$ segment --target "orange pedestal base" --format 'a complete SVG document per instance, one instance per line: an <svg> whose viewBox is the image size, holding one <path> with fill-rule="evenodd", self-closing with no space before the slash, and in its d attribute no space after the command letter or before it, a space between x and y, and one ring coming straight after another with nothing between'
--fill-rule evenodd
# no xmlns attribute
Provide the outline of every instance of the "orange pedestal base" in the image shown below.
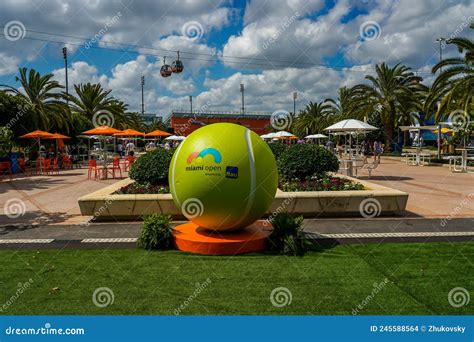
<svg viewBox="0 0 474 342"><path fill-rule="evenodd" d="M204 229L191 222L176 226L173 233L176 247L182 251L208 255L233 255L252 252L263 251L266 247L266 241L272 230L271 225L263 221L256 221L255 223L241 230L228 232L217 232Z"/></svg>

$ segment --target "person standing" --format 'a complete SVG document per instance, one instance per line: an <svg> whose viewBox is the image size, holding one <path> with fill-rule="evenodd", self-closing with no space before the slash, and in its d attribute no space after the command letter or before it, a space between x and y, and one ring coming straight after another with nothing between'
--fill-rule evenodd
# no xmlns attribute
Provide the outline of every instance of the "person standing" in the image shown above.
<svg viewBox="0 0 474 342"><path fill-rule="evenodd" d="M129 141L126 146L126 151L127 155L134 156L135 148L135 146L132 141Z"/></svg>
<svg viewBox="0 0 474 342"><path fill-rule="evenodd" d="M374 143L374 162L378 161L379 162L380 162L381 154L383 153L383 149L381 144L380 142L376 140Z"/></svg>
<svg viewBox="0 0 474 342"><path fill-rule="evenodd" d="M120 141L117 145L117 152L119 155L121 159L123 156L123 146L121 142Z"/></svg>

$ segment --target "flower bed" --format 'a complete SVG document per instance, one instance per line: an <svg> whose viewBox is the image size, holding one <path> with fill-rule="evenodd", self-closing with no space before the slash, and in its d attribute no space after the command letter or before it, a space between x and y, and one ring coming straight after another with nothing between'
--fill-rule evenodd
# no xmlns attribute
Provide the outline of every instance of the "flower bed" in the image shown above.
<svg viewBox="0 0 474 342"><path fill-rule="evenodd" d="M314 177L307 180L301 181L297 179L289 180L284 180L280 181L279 186L280 189L285 192L312 191L336 191L359 190L364 190L364 186L360 183L349 180L349 179L332 176L325 176L322 178L318 178Z"/></svg>
<svg viewBox="0 0 474 342"><path fill-rule="evenodd" d="M148 183L139 183L135 182L122 187L113 193L116 194L166 194L170 193L169 184L160 184L156 185Z"/></svg>

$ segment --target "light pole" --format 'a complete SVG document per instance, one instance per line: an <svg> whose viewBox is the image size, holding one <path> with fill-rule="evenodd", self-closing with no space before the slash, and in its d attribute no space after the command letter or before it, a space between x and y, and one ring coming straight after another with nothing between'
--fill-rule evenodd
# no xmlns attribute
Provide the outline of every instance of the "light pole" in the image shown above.
<svg viewBox="0 0 474 342"><path fill-rule="evenodd" d="M293 106L294 108L293 115L296 116L296 104L297 96L297 92L295 92L297 91L293 92L293 100L294 104L293 102L294 106Z"/></svg>
<svg viewBox="0 0 474 342"><path fill-rule="evenodd" d="M142 76L141 79L141 99L142 115L143 117L145 113L144 106L144 90L145 80L145 76Z"/></svg>
<svg viewBox="0 0 474 342"><path fill-rule="evenodd" d="M441 37L440 37L435 40L437 42L439 42L439 61L443 60L442 59L442 43L448 41L445 38ZM442 70L442 68L440 68L440 73Z"/></svg>
<svg viewBox="0 0 474 342"><path fill-rule="evenodd" d="M193 112L192 94L191 96L189 96L190 108L191 116Z"/></svg>
<svg viewBox="0 0 474 342"><path fill-rule="evenodd" d="M244 101L244 85L242 82L240 85L240 89L242 96L242 114L246 113L245 112Z"/></svg>
<svg viewBox="0 0 474 342"><path fill-rule="evenodd" d="M65 61L65 79L66 91L66 95L69 95L68 88L68 70L67 53L67 47L63 47L62 51L63 53L63 57ZM69 102L67 96L67 103Z"/></svg>
<svg viewBox="0 0 474 342"><path fill-rule="evenodd" d="M441 159L441 131L442 127L439 123L438 125L437 142L437 158L440 159ZM440 37L436 39L436 42L439 42L439 60L441 63L442 59L442 44L446 42L446 39L442 37ZM440 74L442 71L442 67L440 67Z"/></svg>

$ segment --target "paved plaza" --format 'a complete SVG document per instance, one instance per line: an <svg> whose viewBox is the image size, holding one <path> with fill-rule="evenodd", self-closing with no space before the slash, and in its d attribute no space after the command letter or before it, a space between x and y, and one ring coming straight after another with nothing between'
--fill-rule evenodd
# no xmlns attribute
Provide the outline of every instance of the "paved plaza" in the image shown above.
<svg viewBox="0 0 474 342"><path fill-rule="evenodd" d="M402 161L392 158L384 158L369 180L363 169L359 174L359 178L410 193L406 211L396 217L358 218L315 218L305 220L305 231L315 234L332 234L342 241L372 239L397 240L397 234L406 234L400 237L415 240L423 239L426 232L437 234L436 239L454 241L459 238L459 232L464 232L464 238L472 239L474 228L474 196L474 174L460 173L453 173L445 166L408 166ZM87 169L74 169L57 176L42 176L23 178L16 178L12 181L1 181L0 186L0 239L48 239L62 241L80 241L84 239L123 239L102 241L92 240L89 246L112 242L133 244L134 240L139 234L141 222L92 223L84 227L91 217L81 216L77 201L80 197L116 182L118 180L87 180ZM4 212L4 206L10 199L19 199L24 203L26 210L25 214L16 218L8 218ZM372 236L366 236L362 234L376 234ZM377 234L392 234L381 236Z"/></svg>

